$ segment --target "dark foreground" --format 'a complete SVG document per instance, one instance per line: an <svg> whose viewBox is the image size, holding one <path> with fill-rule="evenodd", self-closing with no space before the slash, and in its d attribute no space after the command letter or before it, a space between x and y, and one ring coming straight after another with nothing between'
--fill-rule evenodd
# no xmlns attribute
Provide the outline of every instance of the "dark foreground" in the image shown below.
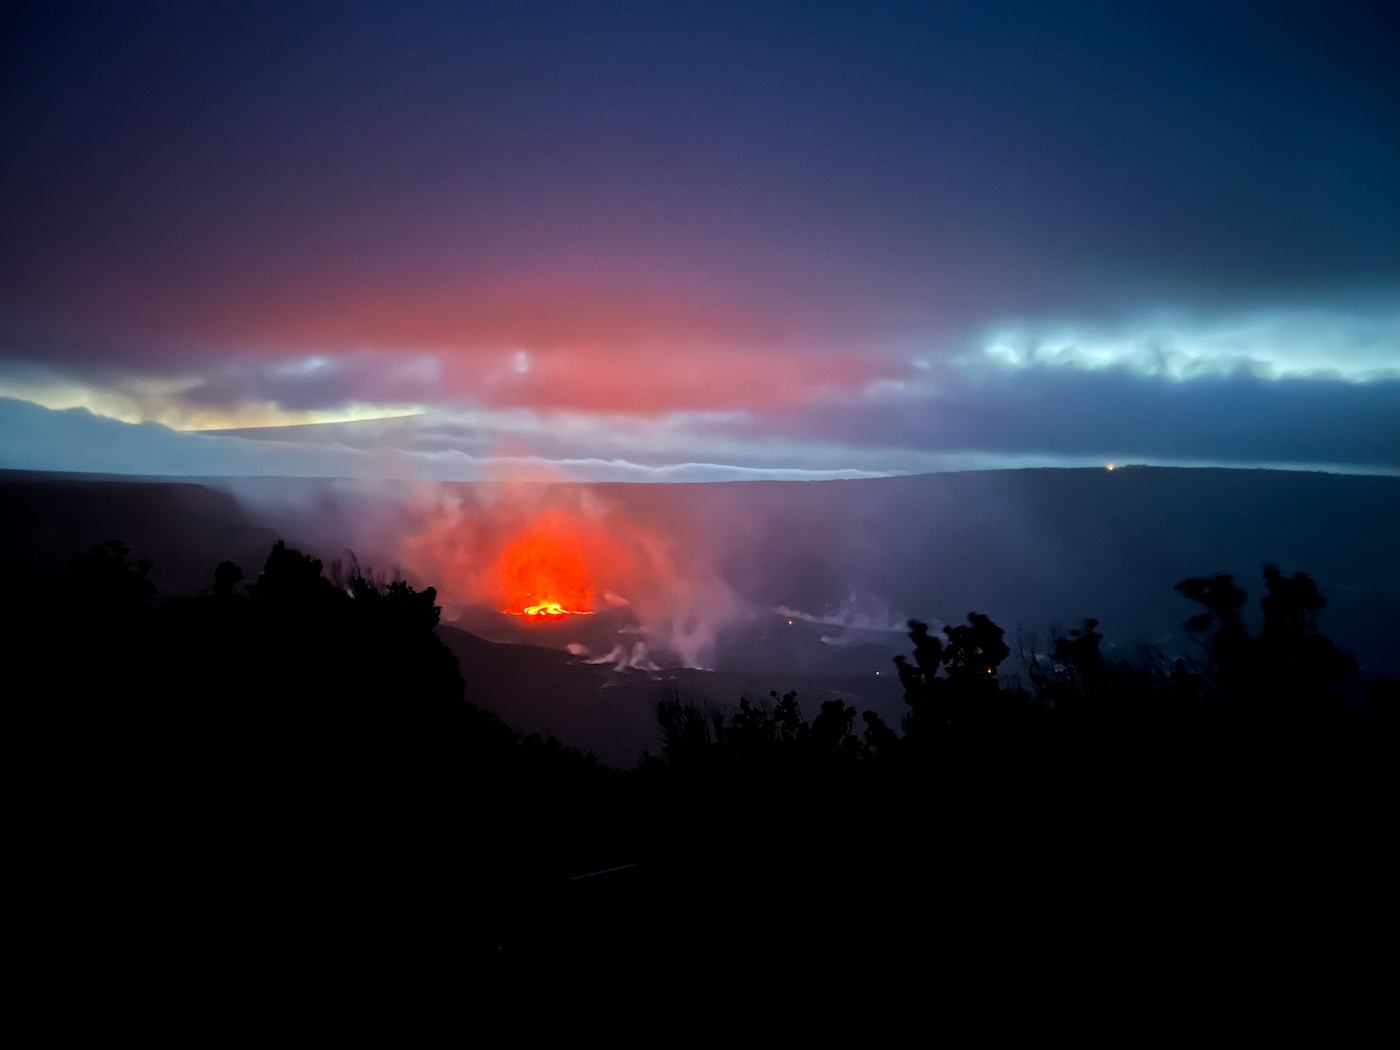
<svg viewBox="0 0 1400 1050"><path fill-rule="evenodd" d="M278 544L254 581L226 562L201 597L162 600L120 546L94 548L65 576L12 579L6 659L18 800L17 899L36 928L34 966L60 973L109 972L169 985L256 969L259 981L422 965L441 977L480 968L527 977L555 967L680 967L713 974L821 964L855 975L895 971L933 982L979 980L1009 987L1073 978L1094 986L1152 972L1210 995L1271 973L1294 980L1342 966L1359 996L1383 973L1363 961L1394 944L1397 699L1394 681L1378 680L1348 701L1339 689L1356 667L1315 628L1320 599L1307 577L1269 576L1258 636L1241 626L1244 594L1222 577L1182 585L1202 611L1192 624L1211 656L1202 666L1112 663L1099 656L1093 622L1068 635L1018 683L997 673L1008 654L1000 629L980 616L938 638L914 625L912 659L900 669L910 710L902 732L832 701L809 721L787 696L717 712L676 699L657 708L665 754L624 773L544 738L523 736L464 698L491 686L464 680L436 633L435 593L335 571ZM69 611L78 606L96 627L77 634Z"/></svg>

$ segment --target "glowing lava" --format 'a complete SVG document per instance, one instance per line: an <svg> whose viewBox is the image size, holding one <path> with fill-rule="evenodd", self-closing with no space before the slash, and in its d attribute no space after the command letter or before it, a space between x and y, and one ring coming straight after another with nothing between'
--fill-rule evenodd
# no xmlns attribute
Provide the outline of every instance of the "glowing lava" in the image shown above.
<svg viewBox="0 0 1400 1050"><path fill-rule="evenodd" d="M496 573L503 600L503 611L529 617L558 617L592 613L594 605L593 584L579 543L567 530L557 527L560 522L547 520L538 524L534 530L507 546L499 560Z"/></svg>
<svg viewBox="0 0 1400 1050"><path fill-rule="evenodd" d="M548 602L537 605L526 607L521 615L548 617L570 615L586 615L589 610L577 610L567 609L556 602Z"/></svg>

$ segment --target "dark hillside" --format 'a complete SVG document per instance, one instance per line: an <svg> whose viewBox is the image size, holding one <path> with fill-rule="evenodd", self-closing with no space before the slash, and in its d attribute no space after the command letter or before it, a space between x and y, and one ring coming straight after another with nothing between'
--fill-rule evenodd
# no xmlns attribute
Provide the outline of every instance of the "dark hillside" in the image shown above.
<svg viewBox="0 0 1400 1050"><path fill-rule="evenodd" d="M164 594L187 594L208 585L214 564L226 558L246 565L259 564L277 534L255 522L235 497L217 489L193 483L100 476L51 474L0 470L0 570L66 573L76 552L114 537L123 537L139 555L160 552L152 577Z"/></svg>

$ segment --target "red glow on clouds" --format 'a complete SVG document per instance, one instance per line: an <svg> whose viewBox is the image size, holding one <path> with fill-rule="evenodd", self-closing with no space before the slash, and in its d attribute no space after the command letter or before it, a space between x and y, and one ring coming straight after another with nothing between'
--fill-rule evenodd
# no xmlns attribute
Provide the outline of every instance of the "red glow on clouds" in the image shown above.
<svg viewBox="0 0 1400 1050"><path fill-rule="evenodd" d="M726 296L685 286L649 290L640 282L596 282L577 272L485 281L465 274L460 281L416 280L411 286L392 274L350 283L309 271L294 276L243 275L246 282L201 284L176 297L162 284L109 300L89 295L100 306L77 305L48 322L63 333L62 345L89 349L55 351L55 355L96 355L106 366L116 354L135 372L217 373L226 361L251 357L294 361L312 355L342 355L371 350L383 356L387 375L364 374L352 396L371 403L416 392L421 400L469 401L492 406L644 414L678 411L775 410L802 403L826 387L857 388L875 379L903 373L904 365L875 352L851 334L836 339L770 302L746 304L743 288L726 288ZM431 356L441 363L440 374L427 390L400 391L388 359L398 353ZM127 333L118 352L110 345L118 333ZM276 398L275 387L259 396Z"/></svg>
<svg viewBox="0 0 1400 1050"><path fill-rule="evenodd" d="M488 358L464 356L447 362L453 386L465 394L490 405L644 414L672 411L772 410L802 404L824 388L857 388L889 371L882 363L845 354L711 349L673 352L626 350L520 352Z"/></svg>

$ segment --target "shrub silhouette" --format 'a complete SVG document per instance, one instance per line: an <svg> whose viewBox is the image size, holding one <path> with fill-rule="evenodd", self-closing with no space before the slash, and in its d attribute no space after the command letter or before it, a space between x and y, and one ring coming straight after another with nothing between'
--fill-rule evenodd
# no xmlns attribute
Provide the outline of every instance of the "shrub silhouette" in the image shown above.
<svg viewBox="0 0 1400 1050"><path fill-rule="evenodd" d="M435 593L354 569L337 584L326 577L321 562L278 541L253 581L229 561L216 566L209 592L192 598L161 598L148 577L153 565L114 540L79 555L70 577L29 588L29 607L7 648L16 696L25 698L15 721L33 783L48 785L35 818L45 831L105 857L102 877L128 904L121 913L178 915L205 900L225 899L218 936L242 936L240 929L316 928L318 939L374 938L425 924L461 929L470 914L474 937L497 938L508 921L529 929L544 918L518 904L616 852L627 808L612 802L617 774L555 741L524 737L469 701L455 658L434 633L440 615ZM67 864L47 877L79 900L91 868ZM177 868L192 875L175 885L152 874ZM87 916L92 923L115 921L116 912ZM364 911L366 900L395 904Z"/></svg>
<svg viewBox="0 0 1400 1050"><path fill-rule="evenodd" d="M996 675L1008 652L1002 629L978 613L938 636L919 620L908 624L913 658L896 658L908 709L902 738L868 711L863 742L853 736L854 710L831 700L808 726L790 693L777 706L742 700L731 717L709 708L687 716L697 728L678 770L703 779L652 784L673 817L670 826L708 831L665 839L654 861L670 874L701 870L718 886L756 877L784 886L814 870L832 878L821 886L900 887L900 921L972 959L985 943L1069 943L1109 935L1125 914L1164 943L1181 936L1209 944L1222 928L1234 929L1253 946L1288 957L1276 917L1290 915L1285 935L1303 944L1302 923L1354 898L1357 871L1395 871L1376 832L1394 816L1394 749L1400 714L1400 683L1378 678L1367 687L1364 717L1347 718L1339 686L1356 664L1316 629L1323 600L1310 577L1264 568L1263 627L1255 638L1241 616L1248 595L1226 575L1183 581L1177 591L1202 606L1187 627L1204 645L1208 663L1200 669L1147 649L1135 660L1107 656L1094 618L1054 639L1049 652L1027 659L1025 681ZM797 943L844 944L842 932L792 917L833 911L840 898L814 886L774 923ZM903 944L882 909L863 897L862 937ZM1379 877L1362 896L1375 909L1390 890ZM667 714L674 721L687 705L673 699Z"/></svg>
<svg viewBox="0 0 1400 1050"><path fill-rule="evenodd" d="M996 671L1009 654L1002 630L983 614L970 613L967 625L949 627L943 640L929 633L927 625L918 620L910 621L910 638L914 645L914 663L901 656L894 659L910 710L903 725L906 736L912 741L927 741L945 730L1002 722L1014 713L1014 701L1008 701L997 680Z"/></svg>
<svg viewBox="0 0 1400 1050"><path fill-rule="evenodd" d="M1239 612L1247 597L1229 575L1189 579L1179 584L1177 590L1206 609L1189 620L1186 627L1204 643L1210 658L1209 675L1221 699L1247 710L1252 717L1297 719L1322 716L1325 709L1336 707L1335 682L1358 671L1354 659L1318 632L1316 616L1327 604L1309 575L1299 572L1290 577L1271 564L1264 567L1265 594L1260 602L1264 623L1257 639L1248 633Z"/></svg>
<svg viewBox="0 0 1400 1050"><path fill-rule="evenodd" d="M67 580L28 580L7 599L21 612L6 655L15 686L7 714L24 753L33 864L85 926L127 939L150 936L150 915L165 916L171 931L196 913L208 938L305 936L323 948L431 935L534 959L542 948L589 959L604 945L644 955L668 945L695 958L731 959L744 938L812 945L899 946L914 936L961 960L975 958L981 944L1078 942L1122 913L1166 926L1223 921L1221 899L1247 900L1263 914L1299 914L1299 901L1346 895L1298 857L1304 843L1336 873L1384 872L1375 831L1393 818L1393 749L1400 727L1400 683L1372 680L1357 717L1349 717L1342 687L1357 665L1317 629L1325 602L1311 578L1266 566L1258 636L1244 624L1245 592L1227 575L1184 580L1177 590L1202 608L1187 625L1204 647L1204 666L1147 652L1133 661L1112 656L1092 618L1023 659L1024 674L999 674L1009 652L1002 628L979 613L939 634L911 620L912 658L896 660L908 710L901 735L875 715L827 698L809 721L793 691L723 709L671 695L655 707L663 759L620 774L553 740L519 734L468 699L489 696L490 682L467 682L437 634L436 592L319 560L278 542L251 581L230 561L216 566L208 592L186 599L156 594L150 564L114 540L80 554Z"/></svg>
<svg viewBox="0 0 1400 1050"><path fill-rule="evenodd" d="M156 595L156 587L148 577L153 564L149 559L142 559L133 565L129 560L130 548L118 541L112 540L94 546L76 558L71 582L75 595L84 600L98 603L109 609L131 608Z"/></svg>

